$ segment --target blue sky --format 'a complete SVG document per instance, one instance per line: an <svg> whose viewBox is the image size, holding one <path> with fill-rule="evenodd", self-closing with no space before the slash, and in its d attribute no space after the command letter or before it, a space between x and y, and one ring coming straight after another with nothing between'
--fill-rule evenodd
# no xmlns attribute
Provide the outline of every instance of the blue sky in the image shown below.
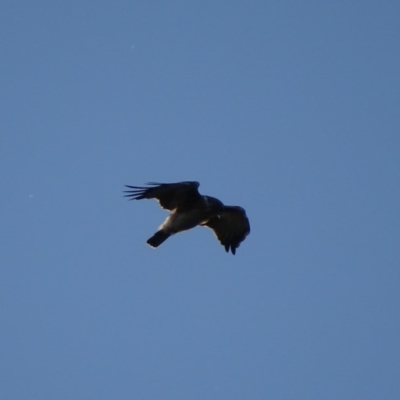
<svg viewBox="0 0 400 400"><path fill-rule="evenodd" d="M1 200L0 304L1 318L0 397L6 399L297 399L397 399L400 395L399 295L400 235L400 77L400 4L396 1L320 1L171 1L68 1L5 1L1 7L0 118ZM209 230L201 228L173 237L155 251L145 243L167 214L153 201L128 202L122 196L123 184L141 185L149 181L172 182L183 180L200 180L200 192L246 208L253 230L234 256L226 253Z"/></svg>

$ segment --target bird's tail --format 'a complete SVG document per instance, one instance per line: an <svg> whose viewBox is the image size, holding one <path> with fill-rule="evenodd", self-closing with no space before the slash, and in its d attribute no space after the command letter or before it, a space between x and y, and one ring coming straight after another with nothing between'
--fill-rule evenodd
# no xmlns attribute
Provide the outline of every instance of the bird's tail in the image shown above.
<svg viewBox="0 0 400 400"><path fill-rule="evenodd" d="M171 234L166 232L162 230L158 230L153 236L147 240L147 244L148 244L152 247L157 247L162 244L165 240L167 240L170 235L171 237Z"/></svg>

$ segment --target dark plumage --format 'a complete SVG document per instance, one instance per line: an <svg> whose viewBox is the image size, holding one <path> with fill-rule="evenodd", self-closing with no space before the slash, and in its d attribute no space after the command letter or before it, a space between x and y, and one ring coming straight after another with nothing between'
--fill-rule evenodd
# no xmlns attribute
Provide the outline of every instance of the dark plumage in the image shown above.
<svg viewBox="0 0 400 400"><path fill-rule="evenodd" d="M125 191L126 195L130 200L153 199L157 199L162 208L172 211L159 229L147 242L151 247L157 247L160 245L173 234L187 230L199 225L208 227L213 230L216 236L227 252L231 251L233 255L242 242L250 232L250 228L249 221L243 208L238 206L226 206L219 200L213 197L201 195L198 191L199 182L187 181L188 182L170 183L166 184L158 183L148 183L149 187L125 186L130 189Z"/></svg>

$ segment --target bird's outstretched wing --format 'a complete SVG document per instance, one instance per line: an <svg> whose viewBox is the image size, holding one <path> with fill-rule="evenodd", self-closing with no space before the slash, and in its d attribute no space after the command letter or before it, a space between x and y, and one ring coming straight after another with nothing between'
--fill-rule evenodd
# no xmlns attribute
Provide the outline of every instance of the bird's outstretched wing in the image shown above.
<svg viewBox="0 0 400 400"><path fill-rule="evenodd" d="M150 182L148 187L125 186L130 189L125 191L126 195L124 196L130 198L130 200L137 199L135 200L146 199L156 199L163 208L168 210L183 209L191 206L195 202L202 198L198 191L199 182L191 181L186 182L170 183L158 183Z"/></svg>
<svg viewBox="0 0 400 400"><path fill-rule="evenodd" d="M209 220L205 225L213 230L216 236L227 252L231 251L234 254L242 241L244 241L246 237L250 232L250 225L244 209L238 206L224 206L224 210L222 214Z"/></svg>

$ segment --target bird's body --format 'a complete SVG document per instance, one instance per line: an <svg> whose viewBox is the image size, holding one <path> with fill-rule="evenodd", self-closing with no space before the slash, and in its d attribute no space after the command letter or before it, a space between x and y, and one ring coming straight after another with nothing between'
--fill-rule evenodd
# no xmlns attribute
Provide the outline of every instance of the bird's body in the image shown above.
<svg viewBox="0 0 400 400"><path fill-rule="evenodd" d="M126 190L126 196L136 200L153 198L159 201L160 205L164 208L172 211L159 229L147 242L151 247L157 247L172 235L199 226L206 226L212 229L221 243L224 245L227 253L230 249L233 254L235 254L236 249L250 232L250 226L244 209L237 206L226 206L219 200L213 197L200 195L198 191L199 182L187 182L171 183L167 184L149 183L149 187L126 186L131 190Z"/></svg>
<svg viewBox="0 0 400 400"><path fill-rule="evenodd" d="M164 229L168 230L172 233L176 233L193 228L197 226L205 223L212 217L217 215L223 208L223 204L217 199L210 201L210 197L206 196L202 196L196 201L192 203L190 207L185 208L181 207L174 210L172 212L161 226Z"/></svg>

